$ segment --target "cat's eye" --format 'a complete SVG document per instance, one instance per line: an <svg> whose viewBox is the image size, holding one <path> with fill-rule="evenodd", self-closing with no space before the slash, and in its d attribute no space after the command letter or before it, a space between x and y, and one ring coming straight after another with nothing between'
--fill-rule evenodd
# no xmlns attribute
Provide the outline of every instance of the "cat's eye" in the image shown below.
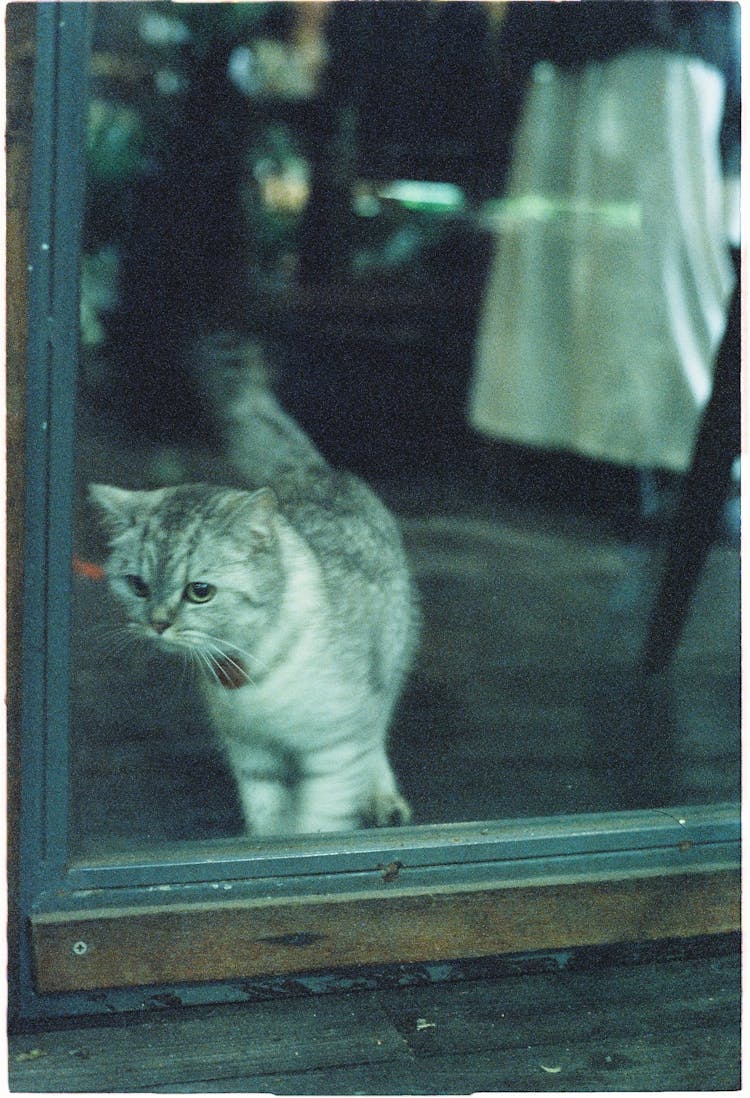
<svg viewBox="0 0 750 1098"><path fill-rule="evenodd" d="M196 581L188 584L184 591L184 596L187 600L197 604L209 602L214 596L216 592L216 588L211 584L204 582Z"/></svg>
<svg viewBox="0 0 750 1098"><path fill-rule="evenodd" d="M142 598L147 598L149 595L149 590L148 586L140 576L134 575L126 575L124 578L137 597Z"/></svg>

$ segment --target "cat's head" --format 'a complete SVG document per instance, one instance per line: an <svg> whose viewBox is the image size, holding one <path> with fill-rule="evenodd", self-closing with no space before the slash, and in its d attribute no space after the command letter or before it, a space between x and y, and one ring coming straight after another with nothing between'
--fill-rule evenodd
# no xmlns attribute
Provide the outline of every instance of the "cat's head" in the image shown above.
<svg viewBox="0 0 750 1098"><path fill-rule="evenodd" d="M252 677L253 649L279 613L284 581L276 532L278 503L270 488L253 492L202 485L186 485L149 491L132 491L98 483L89 486L89 498L98 510L109 537L110 554L105 568L111 589L124 607L132 631L172 649L184 649L227 686L241 686Z"/></svg>

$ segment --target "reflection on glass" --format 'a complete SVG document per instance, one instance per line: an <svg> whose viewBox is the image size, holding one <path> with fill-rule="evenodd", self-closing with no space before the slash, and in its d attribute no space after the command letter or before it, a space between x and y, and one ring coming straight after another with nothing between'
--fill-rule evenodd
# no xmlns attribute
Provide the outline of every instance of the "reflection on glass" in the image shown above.
<svg viewBox="0 0 750 1098"><path fill-rule="evenodd" d="M685 178L702 109L718 134L723 117L715 97L695 96L677 141L638 164L623 90L635 52L639 95L655 94L668 68L676 103L689 82L729 80L695 55L648 43L647 5L635 4L611 58L549 57L549 29L513 5L388 5L388 20L376 5L147 5L97 5L88 132L88 195L81 291L82 364L78 398L72 745L73 843L78 853L99 853L170 841L297 833L663 806L734 799L738 792L739 600L737 534L726 522L712 548L670 673L646 677L639 663L669 516L686 470L731 287L728 245L711 227L691 237L650 205L653 181ZM698 236L711 242L714 308L696 286ZM568 123L583 102L591 119L584 160ZM693 191L688 222L719 207ZM574 41L572 16L541 6ZM708 194L722 185L717 140ZM705 31L719 50L724 29L719 15Z"/></svg>

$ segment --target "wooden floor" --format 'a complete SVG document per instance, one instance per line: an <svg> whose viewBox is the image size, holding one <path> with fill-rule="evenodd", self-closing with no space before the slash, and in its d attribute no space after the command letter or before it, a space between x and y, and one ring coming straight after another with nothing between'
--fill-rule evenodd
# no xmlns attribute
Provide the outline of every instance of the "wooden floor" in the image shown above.
<svg viewBox="0 0 750 1098"><path fill-rule="evenodd" d="M527 965L521 973L470 980L205 1008L199 1007L99 1020L91 1025L71 1024L10 1037L10 1082L13 1092L121 1091L330 1095L469 1094L476 1092L523 1092L737 1090L740 1086L740 962L734 944L716 955L633 964L576 964L550 971Z"/></svg>

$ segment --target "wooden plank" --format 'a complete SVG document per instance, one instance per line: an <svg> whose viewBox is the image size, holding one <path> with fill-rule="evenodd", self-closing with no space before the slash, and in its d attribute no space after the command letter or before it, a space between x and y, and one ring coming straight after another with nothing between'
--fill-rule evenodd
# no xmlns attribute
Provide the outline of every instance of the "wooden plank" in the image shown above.
<svg viewBox="0 0 750 1098"><path fill-rule="evenodd" d="M661 875L482 888L470 891L457 889L373 892L343 896L196 904L173 904L150 908L87 910L34 915L32 922L36 983L41 992L52 992L229 979L331 969L356 965L417 962L619 942L696 936L739 929L740 915L740 870L724 868Z"/></svg>
<svg viewBox="0 0 750 1098"><path fill-rule="evenodd" d="M135 1024L67 1030L10 1038L11 1089L33 1092L47 1090L119 1091L160 1086L169 1087L207 1077L214 1081L245 1075L249 1076L308 1070L408 1058L405 1043L380 1009L373 994L286 1001L217 1008L185 1010L180 1016L153 1014Z"/></svg>
<svg viewBox="0 0 750 1098"><path fill-rule="evenodd" d="M370 1064L316 1071L243 1077L215 1083L206 1079L189 1085L170 1088L173 1093L266 1093L286 1095L389 1095L400 1094L419 1095L524 1092L602 1092L736 1090L740 1087L739 1041L733 1033L706 1034L699 1030L687 1029L675 1039L657 1036L586 1043L562 1048L558 1045L521 1048L500 1057L493 1051L425 1060Z"/></svg>
<svg viewBox="0 0 750 1098"><path fill-rule="evenodd" d="M91 1028L64 1022L56 1032L10 1037L11 1086L22 1091L137 1090L182 1092L268 1092L286 1094L467 1093L473 1091L735 1089L739 1084L740 957L720 957L535 974L460 984L443 984L226 1007L197 1008L119 1019ZM422 1026L409 1025L401 1038L387 1018L417 1020L423 1011ZM488 1026L488 1007L495 1010L502 1026ZM670 1012L664 1020L650 1010L661 1002ZM432 1042L417 1048L420 1035Z"/></svg>
<svg viewBox="0 0 750 1098"><path fill-rule="evenodd" d="M416 1056L451 1055L485 1049L505 1050L535 1044L580 1043L623 1038L631 1034L678 1034L684 1029L716 1030L734 1026L739 1038L740 964L735 956L712 961L698 960L598 968L593 971L537 974L503 982L485 980L453 986L435 985L412 989L408 998L397 991L381 993L380 1002Z"/></svg>

